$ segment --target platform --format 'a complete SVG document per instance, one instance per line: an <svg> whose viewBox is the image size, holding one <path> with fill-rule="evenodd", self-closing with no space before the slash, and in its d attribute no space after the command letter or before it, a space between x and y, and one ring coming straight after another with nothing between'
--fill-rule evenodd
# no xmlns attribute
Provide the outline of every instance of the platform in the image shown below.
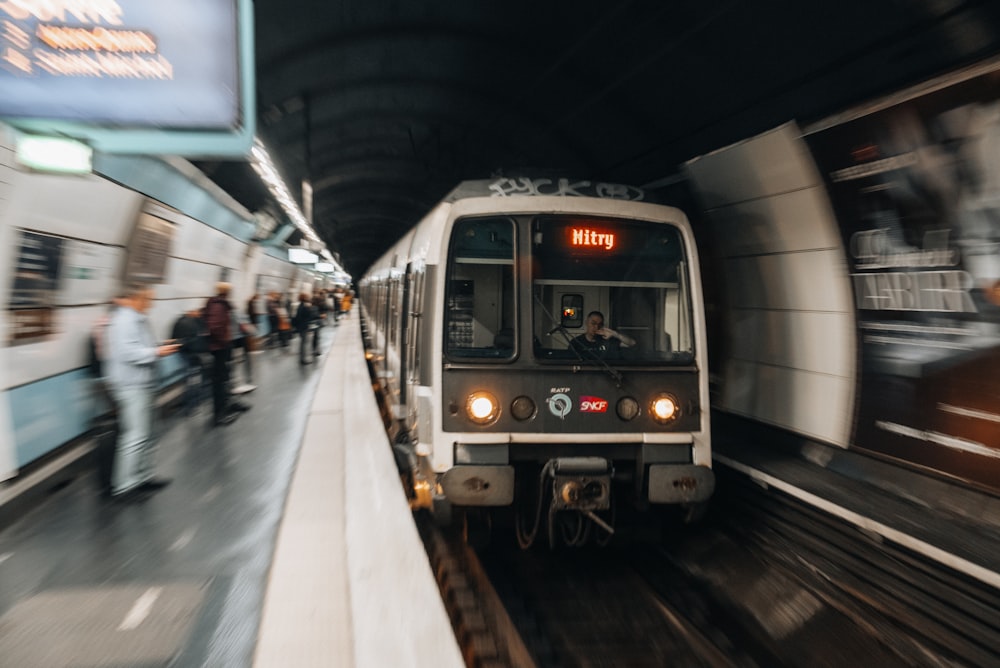
<svg viewBox="0 0 1000 668"><path fill-rule="evenodd" d="M284 666L464 666L397 476L367 374L356 311L338 325L323 328L323 356L314 364L300 366L296 346L254 354L254 391L240 398L253 407L230 426L211 427L210 401L194 416L169 415L161 419L157 474L173 478L173 484L142 502L125 505L100 496L94 473L86 468L0 532L0 664L21 667ZM86 461L85 453L66 453L73 461ZM19 496L8 488L5 499L14 504Z"/></svg>

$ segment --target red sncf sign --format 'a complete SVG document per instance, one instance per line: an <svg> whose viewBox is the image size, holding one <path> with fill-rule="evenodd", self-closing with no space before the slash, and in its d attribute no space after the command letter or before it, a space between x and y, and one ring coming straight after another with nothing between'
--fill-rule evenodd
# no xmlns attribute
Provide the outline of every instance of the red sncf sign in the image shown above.
<svg viewBox="0 0 1000 668"><path fill-rule="evenodd" d="M580 411L584 413L602 413L606 412L608 405L608 401L599 397L589 396L581 396L580 401Z"/></svg>

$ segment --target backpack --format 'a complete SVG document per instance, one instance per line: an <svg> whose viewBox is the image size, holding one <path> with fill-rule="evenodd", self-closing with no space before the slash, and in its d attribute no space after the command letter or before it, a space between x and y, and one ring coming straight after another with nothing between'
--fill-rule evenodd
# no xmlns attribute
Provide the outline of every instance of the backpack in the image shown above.
<svg viewBox="0 0 1000 668"><path fill-rule="evenodd" d="M102 378L102 361L98 352L98 348L95 335L92 333L88 338L88 363L87 368L90 375L95 378Z"/></svg>

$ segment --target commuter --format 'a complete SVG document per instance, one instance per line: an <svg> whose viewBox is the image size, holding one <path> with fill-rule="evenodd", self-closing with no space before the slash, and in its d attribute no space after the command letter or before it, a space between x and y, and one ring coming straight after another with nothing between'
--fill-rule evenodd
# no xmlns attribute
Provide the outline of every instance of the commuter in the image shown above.
<svg viewBox="0 0 1000 668"><path fill-rule="evenodd" d="M279 291L272 291L268 296L266 307L269 326L269 330L266 347L271 348L278 346L284 347L288 346L289 331L291 327L287 311L281 300Z"/></svg>
<svg viewBox="0 0 1000 668"><path fill-rule="evenodd" d="M90 333L88 369L94 380L93 387L96 395L99 399L98 413L95 417L92 427L96 436L95 460L99 487L105 495L110 496L112 487L112 473L117 443L118 419L116 404L106 378L105 352L107 348L107 329L114 311L125 304L126 297L122 295L113 298L106 313L102 314L95 322Z"/></svg>
<svg viewBox="0 0 1000 668"><path fill-rule="evenodd" d="M136 499L140 493L160 489L171 483L169 479L152 477L154 443L153 436L154 402L156 386L156 362L158 358L178 351L181 344L170 342L159 346L150 330L146 313L153 300L153 289L147 285L137 285L130 289L120 307L115 310L107 327L104 354L104 373L117 408L120 426L114 459L110 492L113 498L125 501Z"/></svg>
<svg viewBox="0 0 1000 668"><path fill-rule="evenodd" d="M116 309L125 304L127 299L124 294L113 298L107 312L98 317L91 330L89 340L89 353L88 367L91 374L98 382L99 389L103 396L113 405L113 400L110 396L106 383L104 361L107 346L106 335L107 328Z"/></svg>
<svg viewBox="0 0 1000 668"><path fill-rule="evenodd" d="M325 290L320 289L313 299L314 317L314 321L312 341L313 356L320 356L320 351L319 347L322 329L326 323L327 315L330 310Z"/></svg>
<svg viewBox="0 0 1000 668"><path fill-rule="evenodd" d="M204 318L209 334L208 349L213 358L211 373L213 401L213 422L214 426L231 424L238 416L238 409L230 404L229 379L229 364L232 354L232 308L228 300L232 285L221 281L216 287L216 295L208 300L204 309Z"/></svg>
<svg viewBox="0 0 1000 668"><path fill-rule="evenodd" d="M275 302L278 309L279 317L279 338L282 347L288 348L291 340L294 335L294 330L291 321L291 315L289 306L286 301L281 299L281 293L275 292Z"/></svg>
<svg viewBox="0 0 1000 668"><path fill-rule="evenodd" d="M316 317L315 310L307 293L303 292L299 294L299 302L296 309L295 315L292 320L292 324L300 338L300 364L304 365L309 364L313 361L307 357L307 351L308 337L314 321Z"/></svg>
<svg viewBox="0 0 1000 668"><path fill-rule="evenodd" d="M278 309L280 305L276 297L276 293L272 291L268 295L265 306L268 325L268 331L265 343L265 349L269 349L275 347L279 341L281 320Z"/></svg>
<svg viewBox="0 0 1000 668"><path fill-rule="evenodd" d="M335 317L335 321L339 322L340 317L343 313L343 303L344 293L342 289L338 287L333 291L333 306Z"/></svg>
<svg viewBox="0 0 1000 668"><path fill-rule="evenodd" d="M202 399L206 376L204 355L208 354L208 331L200 309L191 309L182 314L175 322L171 334L172 338L181 345L180 353L185 362L186 367L183 403L183 413L189 416L195 412Z"/></svg>
<svg viewBox="0 0 1000 668"><path fill-rule="evenodd" d="M251 339L257 330L238 314L234 308L230 312L231 320L233 350L241 351L241 359L245 368L246 379L244 383L231 388L231 394L244 394L257 388L253 385L252 360L250 355L251 349ZM240 403L237 408L241 406L250 407Z"/></svg>
<svg viewBox="0 0 1000 668"><path fill-rule="evenodd" d="M260 318L261 314L259 308L259 293L255 293L248 301L247 306L247 315L250 326L254 329L253 335L255 336L261 325Z"/></svg>

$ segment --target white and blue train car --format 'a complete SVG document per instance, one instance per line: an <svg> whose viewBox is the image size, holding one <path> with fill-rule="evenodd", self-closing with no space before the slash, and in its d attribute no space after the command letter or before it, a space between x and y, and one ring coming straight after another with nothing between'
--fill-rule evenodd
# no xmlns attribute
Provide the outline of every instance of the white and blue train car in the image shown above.
<svg viewBox="0 0 1000 668"><path fill-rule="evenodd" d="M149 312L155 336L168 339L174 321L183 312L203 305L220 279L232 283L234 306L244 314L249 297L275 290L288 294L311 289L321 278L311 269L289 263L285 235L275 234L272 241L255 241L256 219L188 162L176 159L95 155L93 174L63 175L34 172L18 165L15 153L15 131L0 124L0 293L4 300L0 315L0 480L13 478L57 454L62 448L89 433L95 418L107 409L95 392L89 368L89 337L94 325L128 281L153 283L156 299ZM161 391L180 379L180 359L168 356L160 361Z"/></svg>

